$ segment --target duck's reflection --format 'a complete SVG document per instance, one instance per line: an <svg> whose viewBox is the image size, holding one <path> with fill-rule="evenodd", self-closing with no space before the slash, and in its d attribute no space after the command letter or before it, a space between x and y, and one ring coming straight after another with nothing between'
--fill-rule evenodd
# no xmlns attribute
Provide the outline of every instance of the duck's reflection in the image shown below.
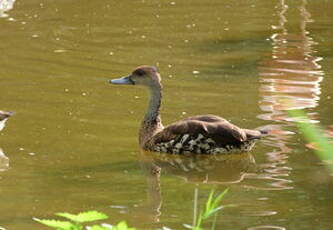
<svg viewBox="0 0 333 230"><path fill-rule="evenodd" d="M243 178L245 173L255 169L255 161L253 157L250 153L236 154L224 155L226 154L216 155L198 155L188 156L164 154L153 153L147 152L143 152L141 158L146 164L154 164L169 174L180 177L187 182L194 183L228 184L240 182Z"/></svg>
<svg viewBox="0 0 333 230"><path fill-rule="evenodd" d="M295 109L304 109L315 108L318 104L320 92L320 83L323 77L323 72L318 62L323 58L315 56L315 45L317 44L310 36L310 32L306 29L307 24L313 22L311 15L306 9L307 1L305 0L300 1L299 11L300 19L299 29L289 33L287 23L288 23L287 16L288 6L284 0L280 0L276 8L279 19L278 26L271 26L276 32L271 36L272 46L272 53L265 59L260 62L258 68L261 85L259 89L261 97L259 104L260 108L264 113L257 116L261 119L277 122L273 125L270 125L269 129L273 130L265 141L266 145L274 147L274 151L267 153L268 164L266 170L272 176L281 180L282 188L291 188L283 177L288 176L292 168L286 167L288 153L292 151L287 145L291 132L287 131L289 126L293 125L290 121L294 120L288 116L288 110ZM317 122L316 113L307 113L312 122Z"/></svg>
<svg viewBox="0 0 333 230"><path fill-rule="evenodd" d="M162 203L160 176L162 171L166 172L167 174L179 177L190 183L201 184L228 184L241 182L245 177L246 175L256 171L256 165L254 157L250 153L223 155L225 154L217 155L199 155L187 156L166 154L162 154L151 152L141 151L140 156L140 161L147 176L148 192L148 196L149 204L153 211L154 221L158 221L158 217L160 214L160 210Z"/></svg>

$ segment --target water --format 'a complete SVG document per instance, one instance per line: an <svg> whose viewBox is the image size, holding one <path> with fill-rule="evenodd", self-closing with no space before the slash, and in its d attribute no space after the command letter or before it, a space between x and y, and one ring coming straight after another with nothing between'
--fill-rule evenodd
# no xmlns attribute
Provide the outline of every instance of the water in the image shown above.
<svg viewBox="0 0 333 230"><path fill-rule="evenodd" d="M231 188L223 203L237 205L224 209L218 220L218 229L314 229L332 229L332 176L304 141L285 111L291 108L304 108L314 123L318 123L330 131L333 123L332 81L333 5L332 1L266 1L262 0L232 1L104 1L18 1L2 1L0 8L0 59L1 109L16 112L0 135L4 163L0 167L0 189L1 205L0 226L7 229L45 229L32 221L32 217L49 218L59 211L76 212L94 209L106 212L110 217L110 224L123 219L140 229L157 229L164 226L174 229L182 229L182 224L192 224L194 193L198 191L198 204L203 205L212 187L219 191ZM225 117L240 126L250 128L264 126L273 130L273 135L260 142L251 154L205 159L182 159L148 155L140 152L137 141L139 124L146 108L147 94L142 88L113 86L107 84L108 79L128 74L133 68L142 64L156 64L162 73L164 88L162 117L165 124L190 115L211 113ZM151 169L159 169L151 163L161 166L161 173L150 174ZM197 170L189 170L188 165L194 163Z"/></svg>

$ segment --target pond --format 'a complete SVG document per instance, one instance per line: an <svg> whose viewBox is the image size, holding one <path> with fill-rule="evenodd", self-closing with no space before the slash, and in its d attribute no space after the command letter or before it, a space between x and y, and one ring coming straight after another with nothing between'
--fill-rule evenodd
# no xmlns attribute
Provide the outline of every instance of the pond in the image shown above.
<svg viewBox="0 0 333 230"><path fill-rule="evenodd" d="M109 214L111 224L123 220L140 229L184 229L183 224L192 224L194 200L202 207L212 189L220 192L230 188L222 203L227 206L219 215L216 229L314 229L333 229L333 175L328 171L296 128L293 119L288 117L287 110L295 108L304 109L313 122L332 132L333 126L333 2L326 0L247 0L241 1L131 0L116 1L104 0L95 1L43 0L1 0L0 5L0 58L1 110L15 111L16 115L10 118L5 129L0 132L0 147L9 160L9 166L2 164L0 168L0 227L6 229L46 229L34 221L31 217L52 218L56 212L78 212L88 210L98 210ZM201 160L151 155L141 152L138 145L138 129L147 105L147 92L139 87L108 85L109 79L125 75L141 64L157 65L161 73L164 87L162 109L164 125L195 114L217 114L242 127L251 128L262 127L271 130L271 135L259 142L250 154L223 156ZM178 163L196 161L197 170L190 170ZM160 166L160 174L152 175L148 172L154 163Z"/></svg>

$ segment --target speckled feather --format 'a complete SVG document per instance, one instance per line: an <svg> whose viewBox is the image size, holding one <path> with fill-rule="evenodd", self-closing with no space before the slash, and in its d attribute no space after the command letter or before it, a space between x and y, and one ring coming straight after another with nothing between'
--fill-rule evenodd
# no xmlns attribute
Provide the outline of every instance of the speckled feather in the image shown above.
<svg viewBox="0 0 333 230"><path fill-rule="evenodd" d="M232 124L223 118L213 115L201 115L188 118L185 119L172 124L167 127L153 136L153 138L149 141L145 147L149 150L177 154L195 153L204 154L215 154L224 153L224 154L250 151L255 144L255 140L261 138L261 131L242 129Z"/></svg>

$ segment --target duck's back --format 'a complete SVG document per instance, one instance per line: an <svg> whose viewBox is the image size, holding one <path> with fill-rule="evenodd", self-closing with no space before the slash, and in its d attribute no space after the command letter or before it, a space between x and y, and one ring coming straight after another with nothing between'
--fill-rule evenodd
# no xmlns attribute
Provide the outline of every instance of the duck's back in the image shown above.
<svg viewBox="0 0 333 230"><path fill-rule="evenodd" d="M212 115L200 115L181 120L170 125L155 135L147 145L146 149L154 151L178 154L194 153L205 154L232 153L248 151L253 147L255 140L261 138L261 131L242 129L232 124L226 120L218 116Z"/></svg>

